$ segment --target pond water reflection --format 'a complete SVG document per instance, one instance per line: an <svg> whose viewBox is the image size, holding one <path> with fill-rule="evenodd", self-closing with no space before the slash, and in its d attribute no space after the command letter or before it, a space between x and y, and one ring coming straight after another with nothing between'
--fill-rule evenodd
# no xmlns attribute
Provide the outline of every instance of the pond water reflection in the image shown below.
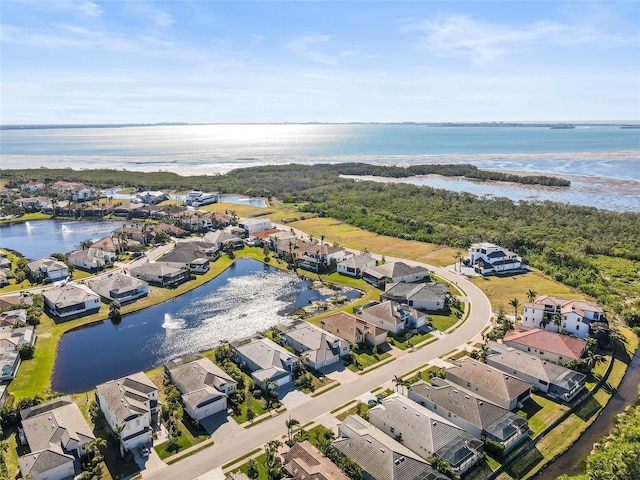
<svg viewBox="0 0 640 480"><path fill-rule="evenodd" d="M158 366L175 357L212 348L226 340L232 341L289 321L286 314L309 303L326 299L332 295L311 288L312 282L254 260L239 259L230 268L214 279L192 291L161 304L123 317L122 322L116 326L109 321L65 333L60 342L52 380L52 390L64 393L74 393L92 389L99 383L135 372ZM341 292L350 299L356 298L361 294L357 289Z"/></svg>

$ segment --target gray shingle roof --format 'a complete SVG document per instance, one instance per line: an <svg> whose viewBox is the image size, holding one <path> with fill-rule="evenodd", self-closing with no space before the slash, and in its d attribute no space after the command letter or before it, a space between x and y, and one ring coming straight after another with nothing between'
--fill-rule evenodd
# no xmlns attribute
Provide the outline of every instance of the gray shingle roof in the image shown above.
<svg viewBox="0 0 640 480"><path fill-rule="evenodd" d="M285 363L288 359L293 359L298 360L297 356L269 339L265 338L253 340L249 343L236 347L235 350L247 359L261 367L262 370L257 370L253 373L260 378L271 378L274 374L278 377L289 375Z"/></svg>
<svg viewBox="0 0 640 480"><path fill-rule="evenodd" d="M40 271L41 268L44 267L48 270L51 269L62 269L66 268L66 264L63 262L53 258L46 258L38 259L28 263L29 269L33 272Z"/></svg>
<svg viewBox="0 0 640 480"><path fill-rule="evenodd" d="M423 272L428 274L428 270L423 267L417 266L413 267L401 262L390 262L367 269L364 273L380 278L386 277L391 278L395 278Z"/></svg>
<svg viewBox="0 0 640 480"><path fill-rule="evenodd" d="M130 291L147 284L145 281L120 273L115 273L108 276L104 276L90 282L91 289L102 296L109 298L112 292L116 294Z"/></svg>
<svg viewBox="0 0 640 480"><path fill-rule="evenodd" d="M231 377L209 359L203 357L197 360L174 367L169 369L171 377L178 387L182 394L186 394L200 390L206 386L212 387L216 391L225 385L234 384L238 384Z"/></svg>
<svg viewBox="0 0 640 480"><path fill-rule="evenodd" d="M341 265L347 267L357 268L361 268L365 267L374 261L374 259L371 255L367 253L362 253L364 254L355 255L348 257L340 262L338 263Z"/></svg>
<svg viewBox="0 0 640 480"><path fill-rule="evenodd" d="M80 304L95 299L99 299L99 295L98 295L84 285L80 284L69 283L61 287L51 289L43 292L43 296L51 303L55 305L58 309Z"/></svg>
<svg viewBox="0 0 640 480"><path fill-rule="evenodd" d="M149 400L149 395L152 391L157 390L157 386L142 372L137 373L101 384L96 387L107 403L110 409L117 418L118 424L141 415L149 411L147 404Z"/></svg>
<svg viewBox="0 0 640 480"><path fill-rule="evenodd" d="M414 309L389 300L383 302L364 309L361 311L378 318L394 324L404 324L403 317L407 314L414 318L418 318L425 315Z"/></svg>
<svg viewBox="0 0 640 480"><path fill-rule="evenodd" d="M24 455L18 458L19 467L22 474L24 476L30 475L34 477L65 464L70 463L71 465L70 469L73 470L73 465L74 457L51 449L46 449Z"/></svg>
<svg viewBox="0 0 640 480"><path fill-rule="evenodd" d="M428 282L430 283L411 284L413 283L395 283L386 285L386 290L381 296L385 298L400 298L406 301L412 300L416 301L442 301L447 291L446 285L439 283Z"/></svg>
<svg viewBox="0 0 640 480"><path fill-rule="evenodd" d="M284 333L288 337L294 340L306 348L303 352L315 363L319 363L341 354L341 346L347 342L321 329L315 327L309 324L304 324ZM337 341L337 348L333 343Z"/></svg>
<svg viewBox="0 0 640 480"><path fill-rule="evenodd" d="M184 274L184 270L170 266L153 262L149 262L144 264L137 267L131 268L131 274L137 276L142 276L146 275L168 277L176 277Z"/></svg>

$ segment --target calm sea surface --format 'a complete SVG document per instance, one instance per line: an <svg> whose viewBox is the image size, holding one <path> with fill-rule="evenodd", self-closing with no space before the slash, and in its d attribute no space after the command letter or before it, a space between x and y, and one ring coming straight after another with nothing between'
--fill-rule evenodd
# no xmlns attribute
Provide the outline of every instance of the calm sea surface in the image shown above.
<svg viewBox="0 0 640 480"><path fill-rule="evenodd" d="M405 165L420 163L472 163L480 168L521 172L541 172L561 176L579 176L606 183L606 192L599 198L591 198L588 204L616 210L640 210L633 198L612 204L606 203L606 197L621 195L637 197L640 190L640 130L621 129L617 126L584 126L563 130L535 127L435 127L423 125L311 125L288 124L284 125L214 125L13 130L0 130L1 166L6 169L29 167L111 168L141 171L170 171L185 175L224 173L234 168L283 163L333 163L358 161L370 163ZM564 202L580 204L585 203L569 191ZM541 190L525 197L541 200L551 199ZM464 191L484 195L469 185L464 185ZM440 188L459 189L460 185L439 184ZM608 184L609 180L623 181L622 185ZM492 192L500 196L502 186Z"/></svg>

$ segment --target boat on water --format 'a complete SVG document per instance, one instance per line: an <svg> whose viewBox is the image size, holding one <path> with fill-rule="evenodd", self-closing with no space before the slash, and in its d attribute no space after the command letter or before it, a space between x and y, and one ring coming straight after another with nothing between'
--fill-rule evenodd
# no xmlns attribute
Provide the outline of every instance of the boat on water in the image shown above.
<svg viewBox="0 0 640 480"><path fill-rule="evenodd" d="M575 125L571 124L558 124L550 126L550 129L575 129L576 127Z"/></svg>

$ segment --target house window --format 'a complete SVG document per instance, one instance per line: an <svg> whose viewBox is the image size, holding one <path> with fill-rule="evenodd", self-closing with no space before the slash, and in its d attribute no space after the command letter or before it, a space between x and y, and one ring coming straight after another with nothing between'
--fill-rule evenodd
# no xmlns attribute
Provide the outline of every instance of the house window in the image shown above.
<svg viewBox="0 0 640 480"><path fill-rule="evenodd" d="M394 431L394 427L390 427L390 432L393 433L394 433L395 429Z"/></svg>
<svg viewBox="0 0 640 480"><path fill-rule="evenodd" d="M531 351L531 348L529 347L528 346L527 351Z"/></svg>
<svg viewBox="0 0 640 480"><path fill-rule="evenodd" d="M580 326L581 325L577 325L576 327L576 331L579 330Z"/></svg>

